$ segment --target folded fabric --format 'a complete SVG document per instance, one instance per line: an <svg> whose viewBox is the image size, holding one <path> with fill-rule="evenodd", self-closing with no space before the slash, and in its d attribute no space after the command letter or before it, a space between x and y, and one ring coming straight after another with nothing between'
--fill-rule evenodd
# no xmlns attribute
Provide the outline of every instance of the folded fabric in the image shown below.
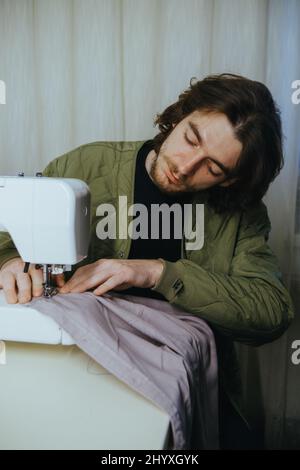
<svg viewBox="0 0 300 470"><path fill-rule="evenodd" d="M27 305L51 317L67 332L72 336L77 345L97 362L129 386L153 402L169 415L172 432L172 449L218 449L218 385L216 348L213 334L208 324L196 316L181 310L165 301L116 293L108 294L99 297L89 292L81 294L59 294L49 299L37 298Z"/></svg>

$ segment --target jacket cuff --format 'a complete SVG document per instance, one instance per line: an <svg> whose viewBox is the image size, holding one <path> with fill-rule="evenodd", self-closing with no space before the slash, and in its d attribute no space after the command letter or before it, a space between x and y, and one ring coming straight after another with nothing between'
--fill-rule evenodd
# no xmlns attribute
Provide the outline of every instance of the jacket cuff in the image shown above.
<svg viewBox="0 0 300 470"><path fill-rule="evenodd" d="M5 253L0 255L0 269L2 269L3 265L7 262L15 258L20 258L20 256L17 250L13 249L9 249L11 250L6 250Z"/></svg>
<svg viewBox="0 0 300 470"><path fill-rule="evenodd" d="M164 263L164 267L161 275L156 285L151 289L163 295L167 300L171 302L180 292L184 288L184 284L180 276L180 270L178 267L177 262L173 262L162 260Z"/></svg>

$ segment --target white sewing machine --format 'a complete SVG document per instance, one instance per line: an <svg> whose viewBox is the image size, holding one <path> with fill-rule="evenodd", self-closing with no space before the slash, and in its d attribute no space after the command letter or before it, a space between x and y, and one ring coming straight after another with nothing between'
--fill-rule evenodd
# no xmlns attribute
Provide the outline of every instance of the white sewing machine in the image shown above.
<svg viewBox="0 0 300 470"><path fill-rule="evenodd" d="M89 243L90 219L90 193L88 187L83 181L76 179L42 177L39 172L36 177L26 177L22 176L16 177L0 177L0 231L8 231L21 257L26 264L24 269L27 270L30 263L43 266L44 284L44 296L52 296L55 292L55 287L51 285L51 274L59 274L71 269L71 265L75 265L87 256Z"/></svg>
<svg viewBox="0 0 300 470"><path fill-rule="evenodd" d="M163 449L167 444L170 433L168 416L151 402L131 389L94 361L74 344L74 340L50 318L33 309L18 304L8 305L0 289L0 449ZM37 177L0 177L0 229L9 232L23 261L44 265L44 295L49 296L55 293L50 277L51 273L58 273L79 262L88 254L90 215L89 209L90 197L87 185L80 180Z"/></svg>

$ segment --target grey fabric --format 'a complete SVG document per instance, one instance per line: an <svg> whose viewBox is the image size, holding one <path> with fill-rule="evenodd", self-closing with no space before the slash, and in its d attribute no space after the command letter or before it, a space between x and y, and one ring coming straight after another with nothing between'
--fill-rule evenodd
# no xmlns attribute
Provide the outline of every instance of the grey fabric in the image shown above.
<svg viewBox="0 0 300 470"><path fill-rule="evenodd" d="M169 415L171 424L173 441L172 449L218 449L218 391L216 347L213 334L209 326L198 317L183 311L164 301L115 293L98 297L89 292L81 294L72 294L56 295L52 299L36 298L28 305L51 317L66 331L72 336L77 345L97 362L132 388L153 402Z"/></svg>

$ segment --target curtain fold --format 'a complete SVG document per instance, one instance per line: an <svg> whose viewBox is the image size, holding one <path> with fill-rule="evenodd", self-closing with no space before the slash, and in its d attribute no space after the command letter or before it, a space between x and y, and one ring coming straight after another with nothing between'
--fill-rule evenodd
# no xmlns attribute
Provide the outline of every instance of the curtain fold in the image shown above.
<svg viewBox="0 0 300 470"><path fill-rule="evenodd" d="M270 88L281 110L285 137L285 167L268 192L266 200L273 228L270 243L280 260L285 281L294 296L298 311L300 307L299 292L300 263L295 261L295 214L300 208L296 206L297 177L300 151L300 105L291 103L292 82L300 78L300 0L20 0L0 0L0 79L6 83L6 105L0 105L0 174L13 175L22 170L28 175L41 170L53 158L79 145L96 140L135 140L152 138L156 132L152 125L155 115L177 99L180 92L187 88L192 77L200 79L211 73L229 72L241 74L263 82ZM249 412L258 428L265 429L265 441L268 448L281 448L300 445L300 435L294 432L300 424L300 413L296 388L300 389L299 372L291 363L291 341L300 338L300 320L296 320L291 328L280 340L258 349L237 346L242 365L243 380ZM260 410L264 412L265 420L261 419Z"/></svg>

